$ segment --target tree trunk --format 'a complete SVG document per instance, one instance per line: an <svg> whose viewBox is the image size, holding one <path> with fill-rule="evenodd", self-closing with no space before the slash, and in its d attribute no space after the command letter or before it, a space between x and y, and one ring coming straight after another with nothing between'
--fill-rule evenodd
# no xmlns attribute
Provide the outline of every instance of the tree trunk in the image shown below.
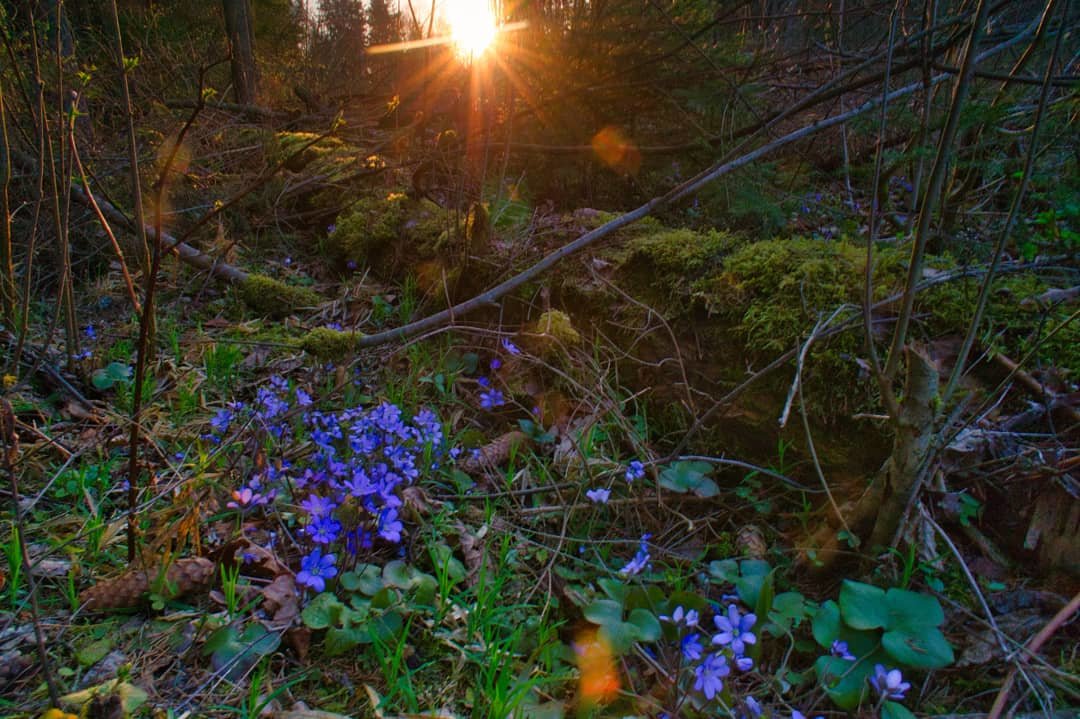
<svg viewBox="0 0 1080 719"><path fill-rule="evenodd" d="M237 103L248 105L256 104L258 77L255 59L253 24L253 16L250 0L222 0L225 22L231 53L231 64L234 98Z"/></svg>
<svg viewBox="0 0 1080 719"><path fill-rule="evenodd" d="M926 462L934 432L934 420L938 395L938 372L932 361L910 346L906 349L907 373L904 394L896 421L893 450L883 470L884 490L868 546L887 546L892 543L904 515L927 474Z"/></svg>

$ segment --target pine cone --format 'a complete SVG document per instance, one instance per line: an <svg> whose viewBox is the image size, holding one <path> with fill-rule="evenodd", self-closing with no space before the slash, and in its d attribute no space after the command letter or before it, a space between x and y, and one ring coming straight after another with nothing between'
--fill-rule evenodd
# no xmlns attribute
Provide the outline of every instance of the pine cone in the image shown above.
<svg viewBox="0 0 1080 719"><path fill-rule="evenodd" d="M512 431L504 434L479 449L478 453L465 459L460 465L461 470L471 474L486 468L496 467L507 461L515 447L519 447L528 441L528 436L522 431Z"/></svg>
<svg viewBox="0 0 1080 719"><path fill-rule="evenodd" d="M89 611L101 611L136 607L151 590L161 573L160 567L152 570L130 570L117 577L101 581L80 593L80 601ZM216 565L208 559L200 557L192 557L178 560L170 565L165 571L160 590L169 598L176 598L208 586L215 575Z"/></svg>
<svg viewBox="0 0 1080 719"><path fill-rule="evenodd" d="M750 524L742 527L738 532L735 539L735 545L738 555L752 559L761 560L765 559L768 548L763 532L757 525Z"/></svg>

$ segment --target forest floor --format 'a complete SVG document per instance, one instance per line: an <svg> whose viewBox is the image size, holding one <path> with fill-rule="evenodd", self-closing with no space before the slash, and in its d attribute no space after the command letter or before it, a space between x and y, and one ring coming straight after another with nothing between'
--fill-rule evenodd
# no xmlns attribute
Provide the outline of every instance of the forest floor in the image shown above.
<svg viewBox="0 0 1080 719"><path fill-rule="evenodd" d="M500 190L485 209L434 209L390 181L308 233L254 231L250 244L234 240L254 212L223 213L202 252L280 282L258 299L165 257L139 422L143 448L134 474L128 463L139 328L117 262L101 258L77 291L83 352L69 369L43 321L23 348L29 381L5 378L5 453L16 487L23 535L5 519L0 577L0 715L35 717L51 706L87 716L462 717L736 717L984 715L1001 693L1010 709L1065 717L1079 702L1076 608L1078 535L1075 350L1069 302L1039 303L1047 292L1075 286L1075 256L1019 264L995 292L994 330L967 388L996 400L949 447L934 486L928 487L897 548L874 554L846 529L829 530L837 505L856 497L887 456L890 440L859 362L860 342L823 344L785 427L777 427L796 365L792 363L700 427L697 423L725 392L785 352L861 285L859 215L835 190L797 204L773 241L650 220L524 287L508 302L410 339L366 350L351 332L373 335L438 311L612 217L594 210L559 213ZM919 322L943 372L957 351L957 329L946 310L970 303L976 285L931 299ZM342 145L323 143L274 190L279 198L325 170ZM280 286L317 292L315 303L290 308ZM1018 374L1007 364L1029 350L1047 361ZM942 251L927 275L962 272ZM828 288L801 312L783 314L812 288ZM390 243L374 246L381 223L393 223ZM833 535L827 548L813 542L823 527ZM408 235L425 222L435 225L430 235Z"/></svg>

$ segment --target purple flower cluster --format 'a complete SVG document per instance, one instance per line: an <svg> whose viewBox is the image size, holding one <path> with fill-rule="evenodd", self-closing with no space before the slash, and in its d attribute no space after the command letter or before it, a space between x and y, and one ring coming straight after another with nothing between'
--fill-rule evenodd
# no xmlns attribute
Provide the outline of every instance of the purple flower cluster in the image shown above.
<svg viewBox="0 0 1080 719"><path fill-rule="evenodd" d="M694 677L694 690L702 693L709 701L723 691L724 679L735 669L745 673L753 668L753 659L744 655L747 645L756 644L757 638L751 630L757 621L753 614L741 614L737 606L731 603L725 611L718 609L712 619L719 632L711 637L710 644L716 649L708 654L702 641L701 622L702 618L697 610L676 606L670 615L662 615L658 618L663 622L674 624L679 630L679 655L682 666L692 668Z"/></svg>
<svg viewBox="0 0 1080 719"><path fill-rule="evenodd" d="M481 408L489 410L505 405L505 397L501 391L491 386L491 381L486 377L480 377L477 381L482 390L479 395ZM497 361L493 359L493 363Z"/></svg>
<svg viewBox="0 0 1080 719"><path fill-rule="evenodd" d="M386 402L370 408L356 407L334 412L317 410L311 396L301 389L291 390L285 380L276 377L259 389L252 407L232 403L211 419L211 441L219 442L239 420L254 433L262 433L263 446L284 448L294 440L307 438L315 450L295 466L283 460L265 463L234 493L227 507L241 511L272 504L280 491L288 490L303 519L302 535L315 547L303 558L297 584L321 593L327 580L337 575L335 547L341 547L350 555L373 546L376 537L390 544L400 543L405 526L400 518L400 488L415 481L424 472L435 468L446 447L441 423L433 411L425 408L409 419L397 405Z"/></svg>

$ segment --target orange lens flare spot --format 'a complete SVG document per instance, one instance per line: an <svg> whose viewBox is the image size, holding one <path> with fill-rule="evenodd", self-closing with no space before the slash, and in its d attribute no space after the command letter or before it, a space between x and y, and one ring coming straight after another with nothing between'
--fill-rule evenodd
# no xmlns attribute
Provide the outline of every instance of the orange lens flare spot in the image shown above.
<svg viewBox="0 0 1080 719"><path fill-rule="evenodd" d="M613 653L609 645L601 638L595 630L586 630L579 634L574 643L580 677L580 696L585 704L607 703L616 697L620 688L620 683Z"/></svg>
<svg viewBox="0 0 1080 719"><path fill-rule="evenodd" d="M603 163L612 168L627 174L636 175L641 165L641 153L619 128L609 126L602 129L593 137L591 144L594 152Z"/></svg>

